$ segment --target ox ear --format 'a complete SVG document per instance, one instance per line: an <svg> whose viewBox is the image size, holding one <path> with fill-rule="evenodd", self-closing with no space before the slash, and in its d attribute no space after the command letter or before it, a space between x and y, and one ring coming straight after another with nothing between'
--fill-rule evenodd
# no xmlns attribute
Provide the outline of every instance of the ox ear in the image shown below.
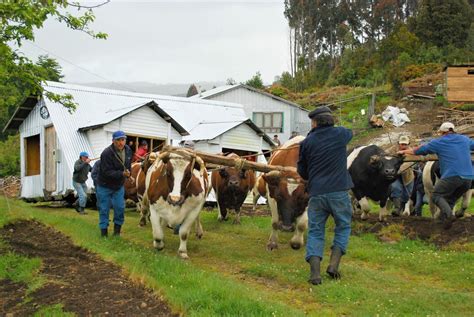
<svg viewBox="0 0 474 317"><path fill-rule="evenodd" d="M229 175L225 168L221 168L220 170L219 168L219 175L223 178L227 178Z"/></svg>
<svg viewBox="0 0 474 317"><path fill-rule="evenodd" d="M380 163L381 159L379 155L373 155L370 157L369 164L372 166L378 166Z"/></svg>

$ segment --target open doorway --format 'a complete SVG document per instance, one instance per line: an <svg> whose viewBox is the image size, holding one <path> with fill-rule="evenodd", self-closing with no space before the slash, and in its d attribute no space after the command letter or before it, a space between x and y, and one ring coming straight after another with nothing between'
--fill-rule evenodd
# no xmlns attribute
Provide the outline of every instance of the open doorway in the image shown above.
<svg viewBox="0 0 474 317"><path fill-rule="evenodd" d="M228 148L222 148L222 152L226 155L232 153L234 153L241 157L251 155L253 156L248 157L244 158L250 161L256 162L257 160L257 155L256 157L257 152L248 151L232 149Z"/></svg>
<svg viewBox="0 0 474 317"><path fill-rule="evenodd" d="M132 161L134 162L142 160L145 155L151 152L155 152L160 151L165 144L167 140L155 138L142 136L131 135L127 135L127 143L133 151L134 155Z"/></svg>

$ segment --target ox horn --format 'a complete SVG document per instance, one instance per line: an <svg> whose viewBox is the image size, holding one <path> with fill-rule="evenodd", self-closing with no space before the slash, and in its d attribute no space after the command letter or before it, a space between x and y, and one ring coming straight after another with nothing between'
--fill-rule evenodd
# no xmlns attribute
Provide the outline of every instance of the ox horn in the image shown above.
<svg viewBox="0 0 474 317"><path fill-rule="evenodd" d="M203 176L206 170L206 167L204 162L201 157L197 156L195 158L196 162L200 165L200 170L201 176Z"/></svg>

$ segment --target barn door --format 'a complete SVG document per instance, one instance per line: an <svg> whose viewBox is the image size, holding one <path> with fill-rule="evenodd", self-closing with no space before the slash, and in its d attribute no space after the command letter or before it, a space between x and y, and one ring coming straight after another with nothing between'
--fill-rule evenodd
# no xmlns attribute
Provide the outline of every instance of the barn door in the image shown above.
<svg viewBox="0 0 474 317"><path fill-rule="evenodd" d="M56 191L56 161L55 157L56 145L56 134L54 126L50 126L45 129L45 190L51 192Z"/></svg>

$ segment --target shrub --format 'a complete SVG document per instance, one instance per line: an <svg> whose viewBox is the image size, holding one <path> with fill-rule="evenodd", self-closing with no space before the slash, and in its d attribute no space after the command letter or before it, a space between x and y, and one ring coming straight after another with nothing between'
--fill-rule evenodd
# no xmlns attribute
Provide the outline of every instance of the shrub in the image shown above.
<svg viewBox="0 0 474 317"><path fill-rule="evenodd" d="M0 143L0 177L3 177L11 175L20 175L20 138L18 134L10 136L4 141Z"/></svg>

